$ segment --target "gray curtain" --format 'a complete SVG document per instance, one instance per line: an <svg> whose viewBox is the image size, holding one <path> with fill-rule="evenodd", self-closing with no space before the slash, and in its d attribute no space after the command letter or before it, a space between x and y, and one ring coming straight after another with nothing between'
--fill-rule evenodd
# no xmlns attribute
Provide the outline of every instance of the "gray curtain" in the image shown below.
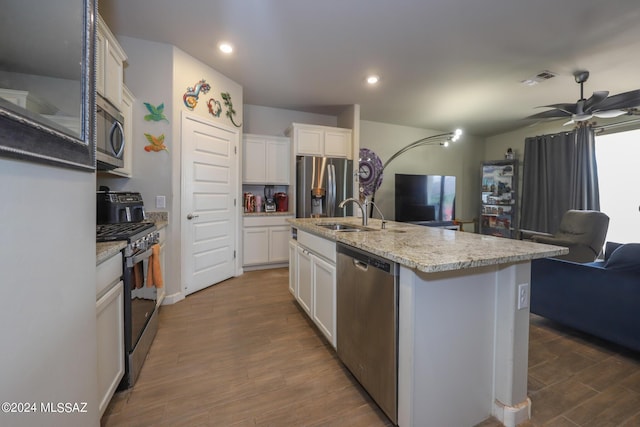
<svg viewBox="0 0 640 427"><path fill-rule="evenodd" d="M589 126L581 126L572 132L526 138L525 143L522 202L521 229L552 233L556 231L563 215L568 209L593 210L600 210L597 168L595 154L595 139L593 129Z"/></svg>

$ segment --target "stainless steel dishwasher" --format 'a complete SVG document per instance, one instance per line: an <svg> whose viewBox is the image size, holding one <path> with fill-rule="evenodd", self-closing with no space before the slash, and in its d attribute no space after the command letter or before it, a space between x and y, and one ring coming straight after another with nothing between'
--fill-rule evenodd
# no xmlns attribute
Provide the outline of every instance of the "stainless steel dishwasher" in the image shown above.
<svg viewBox="0 0 640 427"><path fill-rule="evenodd" d="M396 263L347 245L337 243L337 353L340 359L394 424L397 424L397 379L398 317L398 267Z"/></svg>

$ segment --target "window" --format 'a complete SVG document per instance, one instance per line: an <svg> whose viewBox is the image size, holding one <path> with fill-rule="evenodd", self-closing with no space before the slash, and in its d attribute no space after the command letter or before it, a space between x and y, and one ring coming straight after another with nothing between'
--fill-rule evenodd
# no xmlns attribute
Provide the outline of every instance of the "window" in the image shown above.
<svg viewBox="0 0 640 427"><path fill-rule="evenodd" d="M621 243L640 242L640 129L631 131L608 134L596 137L596 157L598 172L600 199L600 210L610 216L610 221L606 240Z"/></svg>

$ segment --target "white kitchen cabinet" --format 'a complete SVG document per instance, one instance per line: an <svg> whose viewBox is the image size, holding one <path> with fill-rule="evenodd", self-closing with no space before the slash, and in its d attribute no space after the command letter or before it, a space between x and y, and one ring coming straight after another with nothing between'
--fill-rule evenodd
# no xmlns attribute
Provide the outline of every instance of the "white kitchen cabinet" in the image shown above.
<svg viewBox="0 0 640 427"><path fill-rule="evenodd" d="M294 282L296 300L335 349L336 345L336 255L335 242L298 230L297 234L298 238L296 243L290 246L290 268L293 263L296 273ZM292 286L290 274L290 291Z"/></svg>
<svg viewBox="0 0 640 427"><path fill-rule="evenodd" d="M269 262L281 262L285 263L288 262L288 243L290 235L290 226L286 225L276 226L269 227Z"/></svg>
<svg viewBox="0 0 640 427"><path fill-rule="evenodd" d="M289 185L290 181L290 160L291 162L290 142L288 138L262 135L245 134L243 137L243 184L262 184Z"/></svg>
<svg viewBox="0 0 640 427"><path fill-rule="evenodd" d="M297 241L292 238L289 242L289 291L295 298L296 294L296 282L298 273L297 264L296 254L298 245L297 246Z"/></svg>
<svg viewBox="0 0 640 427"><path fill-rule="evenodd" d="M100 15L98 17L96 59L96 91L109 101L120 110L122 102L124 61L128 60L126 54Z"/></svg>
<svg viewBox="0 0 640 427"><path fill-rule="evenodd" d="M269 232L268 227L251 227L243 229L243 265L269 264Z"/></svg>
<svg viewBox="0 0 640 427"><path fill-rule="evenodd" d="M124 164L122 168L117 168L106 172L108 173L129 178L133 176L132 169L133 161L132 159L133 155L133 109L135 98L129 89L123 85L122 101L120 110L124 117L124 140L125 142L123 156L123 160Z"/></svg>
<svg viewBox="0 0 640 427"><path fill-rule="evenodd" d="M98 379L99 412L102 416L124 374L125 353L124 346L124 304L122 274L122 254L118 253L97 266L96 271L96 330L98 357L97 365Z"/></svg>
<svg viewBox="0 0 640 427"><path fill-rule="evenodd" d="M301 246L298 245L296 255L297 273L296 294L296 299L300 305L310 318L312 317L313 297L312 264L311 254L308 250Z"/></svg>
<svg viewBox="0 0 640 427"><path fill-rule="evenodd" d="M292 218L292 216L253 216L251 217L245 217L243 221L243 266L249 270L253 269L278 267L287 265L289 257L289 248L290 227L287 222L287 218Z"/></svg>
<svg viewBox="0 0 640 427"><path fill-rule="evenodd" d="M351 129L293 123L287 131L287 135L293 140L295 155L306 155L345 158L352 159L352 133Z"/></svg>
<svg viewBox="0 0 640 427"><path fill-rule="evenodd" d="M336 266L312 254L313 307L313 320L329 341L335 348L336 340L335 334L336 330Z"/></svg>

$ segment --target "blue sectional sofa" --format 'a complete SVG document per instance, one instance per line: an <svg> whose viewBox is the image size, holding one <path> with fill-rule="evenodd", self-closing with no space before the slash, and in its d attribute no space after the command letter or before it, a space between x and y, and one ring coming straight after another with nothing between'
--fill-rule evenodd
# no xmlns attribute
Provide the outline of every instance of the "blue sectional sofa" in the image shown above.
<svg viewBox="0 0 640 427"><path fill-rule="evenodd" d="M565 325L628 348L640 352L640 244L629 244L623 245L608 243L605 255L605 260L588 263L578 263L559 259L549 258L533 260L531 268L531 312Z"/></svg>

